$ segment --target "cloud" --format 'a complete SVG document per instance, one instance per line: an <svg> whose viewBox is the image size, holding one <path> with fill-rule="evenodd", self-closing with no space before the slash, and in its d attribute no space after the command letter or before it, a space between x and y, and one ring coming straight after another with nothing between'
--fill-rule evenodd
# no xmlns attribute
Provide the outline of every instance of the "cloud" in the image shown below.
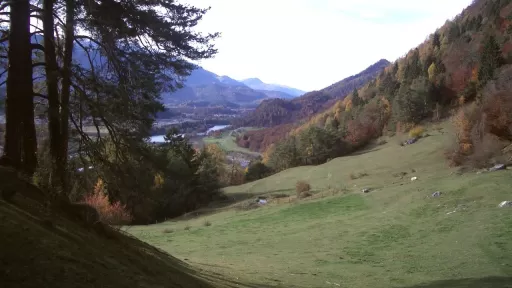
<svg viewBox="0 0 512 288"><path fill-rule="evenodd" d="M215 73L239 79L257 77L264 81L282 84L306 90L320 89L353 74L357 73L378 60L384 58L393 61L421 42L447 19L452 18L469 4L472 0L432 0L428 1L396 0L360 0L356 1L336 0L189 0L185 2L200 7L212 7L197 28L203 32L222 32L222 37L215 43L220 53L213 59L204 60L198 63Z"/></svg>

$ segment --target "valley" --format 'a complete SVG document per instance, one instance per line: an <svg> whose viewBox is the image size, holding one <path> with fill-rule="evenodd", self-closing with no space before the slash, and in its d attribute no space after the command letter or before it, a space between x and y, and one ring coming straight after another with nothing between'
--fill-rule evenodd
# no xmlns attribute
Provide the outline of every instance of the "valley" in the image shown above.
<svg viewBox="0 0 512 288"><path fill-rule="evenodd" d="M430 136L413 145L402 147L391 137L386 144L373 146L354 155L338 158L319 166L297 167L254 182L224 189L226 194L235 199L227 206L211 206L176 219L155 225L129 227L126 231L148 243L155 246L208 273L217 273L240 283L253 283L254 287L472 287L508 287L512 279L512 259L509 252L512 248L512 235L509 208L497 208L500 202L510 198L511 170L483 173L460 173L446 166L442 153L445 144L448 140L451 126L445 123L442 130L427 129ZM300 179L311 183L311 196L299 200L295 195L295 185ZM255 200L262 197L268 200L268 205L251 205ZM363 173L368 176L352 180L351 174ZM431 197L435 191L441 191L440 198ZM370 189L368 194L362 193L362 189ZM414 175L418 180L410 181Z"/></svg>
<svg viewBox="0 0 512 288"><path fill-rule="evenodd" d="M512 0L432 0L428 3L367 0L363 3L327 1L191 1L84 1L44 0L40 1L1 1L0 88L0 284L2 288L56 287L287 288L385 287L408 288L512 288L512 8Z"/></svg>

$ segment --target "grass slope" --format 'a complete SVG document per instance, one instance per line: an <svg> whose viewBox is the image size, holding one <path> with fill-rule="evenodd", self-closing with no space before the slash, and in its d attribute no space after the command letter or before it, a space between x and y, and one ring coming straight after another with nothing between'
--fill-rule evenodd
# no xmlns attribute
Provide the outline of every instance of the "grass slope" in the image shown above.
<svg viewBox="0 0 512 288"><path fill-rule="evenodd" d="M248 149L238 146L236 142L236 133L240 133L237 131L250 131L257 130L257 128L239 128L236 130L230 130L223 132L220 138L211 137L207 137L203 138L203 142L207 144L216 144L222 149L226 152L238 152L250 155L256 157L262 154L255 152L251 151Z"/></svg>
<svg viewBox="0 0 512 288"><path fill-rule="evenodd" d="M52 229L41 220L45 218L40 207L18 198L14 205L0 200L0 288L17 287L80 287L140 287L144 288L165 287L236 287L223 280L201 272L157 249L132 237L117 233L115 239L108 239L98 235L64 218L56 218Z"/></svg>
<svg viewBox="0 0 512 288"><path fill-rule="evenodd" d="M319 197L279 204L272 203L259 209L244 211L224 209L215 214L143 227L132 227L130 231L133 235L199 267L247 283L257 283L264 287L512 287L512 208L497 208L502 200L512 200L512 174L510 170L483 174L469 173L460 175L453 169L448 169L442 155L447 136L431 131L432 136L422 139L414 145L401 147L394 141L356 155L335 159L321 166L295 168L255 182L225 189L232 196L246 196L279 193L293 193L296 180L308 180ZM348 176L352 173L367 172L368 176L353 181ZM332 196L326 192L329 188L343 192ZM443 192L440 198L427 197L436 191ZM363 187L374 189L368 194L360 193ZM407 172L406 177L397 177L399 172ZM417 176L418 180L411 183L411 176Z"/></svg>

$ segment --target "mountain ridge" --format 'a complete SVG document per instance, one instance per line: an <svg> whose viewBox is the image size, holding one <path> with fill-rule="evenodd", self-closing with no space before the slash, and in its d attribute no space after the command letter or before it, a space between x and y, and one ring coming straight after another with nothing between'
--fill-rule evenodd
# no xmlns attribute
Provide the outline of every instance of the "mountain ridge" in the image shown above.
<svg viewBox="0 0 512 288"><path fill-rule="evenodd" d="M184 80L184 87L172 93L165 93L162 97L164 104L181 104L187 102L196 102L209 103L212 105L234 104L240 106L256 106L261 102L267 99L278 98L291 99L296 97L279 89L280 85L275 86L277 90L267 89L256 89L242 82L225 75L220 76L199 66L197 69L193 70L189 76ZM264 87L262 88L270 88L266 84L262 82Z"/></svg>
<svg viewBox="0 0 512 288"><path fill-rule="evenodd" d="M371 80L377 77L390 62L384 58L379 60L362 71L346 78L320 90L309 92L299 97L288 100L278 99L269 99L263 100L256 110L242 119L237 120L237 125L242 126L269 127L295 122L309 117L328 108L338 100L342 99L355 89L359 89Z"/></svg>
<svg viewBox="0 0 512 288"><path fill-rule="evenodd" d="M250 78L242 80L240 82L256 90L275 91L277 91L285 93L297 97L302 95L306 93L305 91L288 86L279 84L270 83L266 83L261 80L262 79L256 78Z"/></svg>

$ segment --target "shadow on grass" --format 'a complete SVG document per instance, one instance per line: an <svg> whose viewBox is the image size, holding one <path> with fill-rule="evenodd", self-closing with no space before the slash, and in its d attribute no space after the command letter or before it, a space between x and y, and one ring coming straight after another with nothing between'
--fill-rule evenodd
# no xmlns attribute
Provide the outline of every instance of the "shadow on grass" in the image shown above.
<svg viewBox="0 0 512 288"><path fill-rule="evenodd" d="M492 288L512 288L512 277L486 277L484 278L469 278L461 279L443 280L412 286L404 287L400 288Z"/></svg>

